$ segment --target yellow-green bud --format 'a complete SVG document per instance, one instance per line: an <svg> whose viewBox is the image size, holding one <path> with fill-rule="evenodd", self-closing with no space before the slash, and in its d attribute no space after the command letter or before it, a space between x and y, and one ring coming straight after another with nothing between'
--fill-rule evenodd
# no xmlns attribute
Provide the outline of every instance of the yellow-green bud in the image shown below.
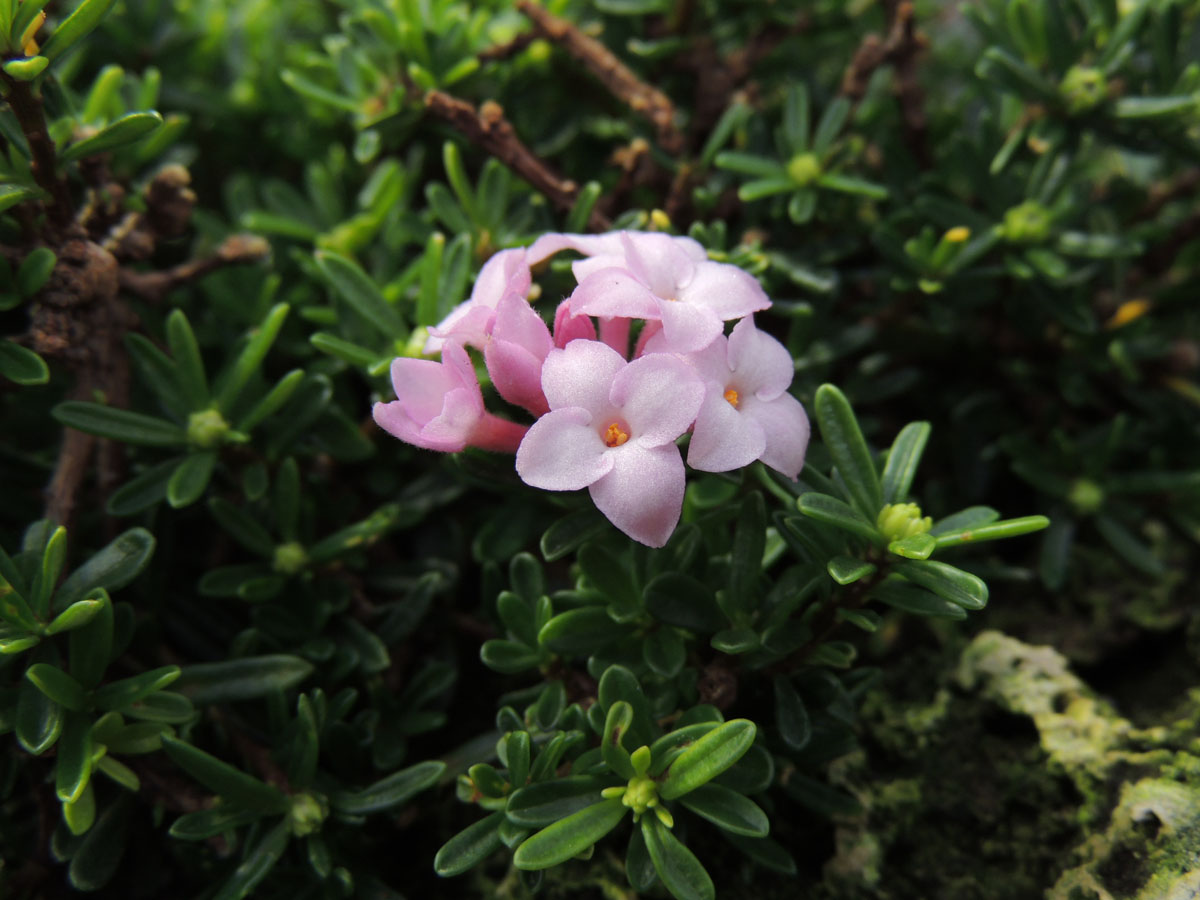
<svg viewBox="0 0 1200 900"><path fill-rule="evenodd" d="M423 349L429 337L428 328L421 326L414 329L411 333L400 354L405 357L416 358L421 358L424 354Z"/></svg>
<svg viewBox="0 0 1200 900"><path fill-rule="evenodd" d="M1093 67L1076 65L1070 68L1064 76L1059 86L1059 92L1069 111L1073 114L1083 113L1101 104L1106 99L1108 87L1106 78L1102 71Z"/></svg>
<svg viewBox="0 0 1200 900"><path fill-rule="evenodd" d="M658 805L659 801L656 782L647 776L636 776L629 781L621 802L635 813L635 817Z"/></svg>
<svg viewBox="0 0 1200 900"><path fill-rule="evenodd" d="M297 542L290 542L276 546L274 553L273 569L277 572L287 575L293 575L302 570L308 564L308 557L303 545Z"/></svg>
<svg viewBox="0 0 1200 900"><path fill-rule="evenodd" d="M328 807L323 798L310 793L300 793L292 797L289 815L291 831L296 837L302 837L318 831L328 814Z"/></svg>
<svg viewBox="0 0 1200 900"><path fill-rule="evenodd" d="M1002 231L1004 238L1010 242L1026 244L1039 243L1049 236L1052 223L1050 213L1045 207L1035 201L1026 201L1006 211L1003 218Z"/></svg>
<svg viewBox="0 0 1200 900"><path fill-rule="evenodd" d="M821 174L821 162L814 153L801 153L793 157L787 164L787 176L800 187L806 187L812 184Z"/></svg>
<svg viewBox="0 0 1200 900"><path fill-rule="evenodd" d="M187 439L190 444L200 449L210 449L218 446L223 443L231 427L218 410L214 409L208 409L192 413L189 417L187 429Z"/></svg>
<svg viewBox="0 0 1200 900"><path fill-rule="evenodd" d="M1096 512L1103 504L1105 497L1103 489L1093 481L1085 478L1080 478L1075 481L1070 490L1068 500L1074 509L1080 514L1090 514Z"/></svg>
<svg viewBox="0 0 1200 900"><path fill-rule="evenodd" d="M878 515L876 524L888 542L896 541L929 531L932 526L932 518L922 516L921 508L916 503L902 503L900 504L888 504L883 507Z"/></svg>

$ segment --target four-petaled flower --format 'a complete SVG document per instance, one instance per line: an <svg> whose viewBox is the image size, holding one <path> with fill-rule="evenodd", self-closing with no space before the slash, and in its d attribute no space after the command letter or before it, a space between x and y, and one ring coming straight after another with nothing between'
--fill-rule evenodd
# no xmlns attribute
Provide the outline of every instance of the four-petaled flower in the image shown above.
<svg viewBox="0 0 1200 900"><path fill-rule="evenodd" d="M602 342L578 340L550 353L543 368L542 385L551 410L534 424L516 452L516 471L527 484L549 490L576 490L587 487L595 504L615 526L636 540L653 547L665 545L679 519L685 485L684 465L674 441L693 423L704 397L704 388L687 363L669 354L650 354L630 363Z"/></svg>

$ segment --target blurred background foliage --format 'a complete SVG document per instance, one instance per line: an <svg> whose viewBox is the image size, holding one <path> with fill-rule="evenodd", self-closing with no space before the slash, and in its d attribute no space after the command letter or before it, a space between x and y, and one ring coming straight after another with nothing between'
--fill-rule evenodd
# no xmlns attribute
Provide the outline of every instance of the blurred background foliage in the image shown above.
<svg viewBox="0 0 1200 900"><path fill-rule="evenodd" d="M1195 595L1200 518L1200 4L1192 0L1017 0L753 3L682 0L228 2L224 0L0 0L0 335L0 896L23 900L88 890L115 897L336 897L584 895L634 890L685 897L806 889L833 897L825 863L847 866L846 823L862 824L864 794L843 774L856 749L898 766L879 708L886 689L922 713L971 634L985 626L1056 648L1140 727L1177 723L1161 748L1196 758L1200 727L1186 690L1200 684L1200 606ZM686 233L760 277L775 305L757 323L786 342L797 362L794 390L822 432L798 486L761 471L693 478L677 538L654 554L629 544L574 495L537 494L519 482L508 460L476 452L436 457L383 436L368 417L393 356L419 354L425 329L462 300L487 257L546 231L615 228ZM649 814L622 841L601 840L589 861L551 868L532 864L586 853L593 840L543 838L510 855L533 832L601 802L599 792L656 771L709 733L738 753L665 793L689 811L670 829ZM1058 849L1007 851L1047 889L1106 806L1058 828ZM1050 517L1042 532L965 554L958 534L1032 512ZM879 506L917 498L934 531L898 547ZM864 875L853 896L972 896L948 872L892 895ZM540 273L546 313L572 288L566 261ZM1200 767L1180 763L1174 781L1194 787ZM942 728L974 720L956 707Z"/></svg>

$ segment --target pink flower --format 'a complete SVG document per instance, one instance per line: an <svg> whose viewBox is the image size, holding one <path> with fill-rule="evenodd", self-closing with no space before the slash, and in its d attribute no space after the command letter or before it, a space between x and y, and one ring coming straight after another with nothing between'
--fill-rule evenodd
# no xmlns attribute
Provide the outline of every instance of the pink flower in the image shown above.
<svg viewBox="0 0 1200 900"><path fill-rule="evenodd" d="M739 468L757 459L794 480L802 469L810 433L809 421L801 404L787 391L794 373L792 357L781 343L755 327L752 317L747 317L737 324L728 339L720 337L704 350L685 356L705 383L705 397L694 425L687 461L691 467L716 473ZM661 333L648 342L645 349L650 353L665 349L667 341Z"/></svg>
<svg viewBox="0 0 1200 900"><path fill-rule="evenodd" d="M551 410L533 425L517 451L516 468L523 481L537 488L565 491L588 488L594 502L615 526L635 540L653 547L665 545L679 519L685 487L685 471L675 440L691 425L703 400L704 388L690 367L672 354L651 354L629 363L613 349L597 341L577 340L550 353L542 369L542 386Z"/></svg>
<svg viewBox="0 0 1200 900"><path fill-rule="evenodd" d="M723 323L768 307L770 302L756 279L735 266L696 258L682 239L660 234L622 232L623 260L618 263L615 255L605 254L584 262L587 266L576 270L583 277L570 299L575 312L604 317L626 317L661 321L666 341L674 352L687 353L702 350L723 333ZM601 268L598 263L608 261L616 263Z"/></svg>
<svg viewBox="0 0 1200 900"><path fill-rule="evenodd" d="M528 428L486 412L475 370L465 350L457 343L447 342L442 349L442 362L404 357L395 359L391 367L392 383L398 399L388 403L375 403L372 415L379 426L397 438L421 448L445 452L458 452L469 446L504 452L515 452Z"/></svg>
<svg viewBox="0 0 1200 900"><path fill-rule="evenodd" d="M569 300L563 300L556 309L554 324L554 345L560 349L565 348L567 344L576 339L595 340L596 336L596 329L590 318L584 315L577 315L571 310Z"/></svg>
<svg viewBox="0 0 1200 900"><path fill-rule="evenodd" d="M550 332L543 320L525 299L510 290L497 304L493 324L483 346L485 359L490 377L497 390L505 400L523 407L538 417L549 410L541 386L541 371L543 362L554 345Z"/></svg>
<svg viewBox="0 0 1200 900"><path fill-rule="evenodd" d="M494 322L497 307L504 296L512 292L524 299L531 288L531 274L524 247L498 251L482 267L469 299L458 305L440 322L431 328L423 352L429 356L440 352L445 341L451 337L460 343L482 349Z"/></svg>

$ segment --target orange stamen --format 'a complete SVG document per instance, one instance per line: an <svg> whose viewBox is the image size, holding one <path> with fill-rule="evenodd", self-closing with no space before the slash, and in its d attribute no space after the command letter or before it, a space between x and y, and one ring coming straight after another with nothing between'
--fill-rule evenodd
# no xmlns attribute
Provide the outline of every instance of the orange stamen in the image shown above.
<svg viewBox="0 0 1200 900"><path fill-rule="evenodd" d="M739 408L739 396L737 390L730 388L724 392L724 399L732 406L736 409Z"/></svg>
<svg viewBox="0 0 1200 900"><path fill-rule="evenodd" d="M629 438L629 434L623 430L618 423L614 422L608 426L604 436L604 442L609 447L617 447L622 445L627 442Z"/></svg>

